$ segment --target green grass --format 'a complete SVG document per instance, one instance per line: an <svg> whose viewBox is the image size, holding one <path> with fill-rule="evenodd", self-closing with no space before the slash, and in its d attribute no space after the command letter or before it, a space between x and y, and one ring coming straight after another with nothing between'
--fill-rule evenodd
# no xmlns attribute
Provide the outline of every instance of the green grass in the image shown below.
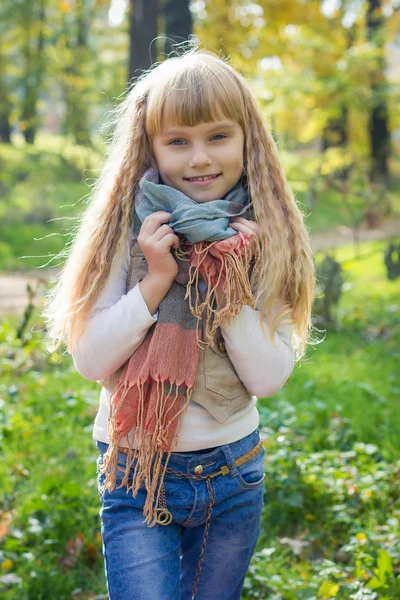
<svg viewBox="0 0 400 600"><path fill-rule="evenodd" d="M38 139L35 146L11 146L0 143L0 192L2 200L0 206L0 270L17 270L33 268L45 265L49 259L63 248L71 229L76 223L75 219L84 209L92 185L101 166L102 156L99 150L74 145L61 138L44 137Z"/></svg>
<svg viewBox="0 0 400 600"><path fill-rule="evenodd" d="M399 359L400 324L399 281L387 281L383 259L384 243L363 243L359 259L355 259L353 246L344 246L331 252L335 259L343 264L345 287L337 314L340 327L339 331L327 331L325 342L309 349L306 361L297 367L285 389L285 393L291 393L290 386L293 379L296 386L291 395L297 398L305 397L301 387L306 385L307 395L306 403L313 397L324 402L333 412L338 397L347 399L342 408L344 416L350 418L352 427L362 441L383 444L386 450L391 449L400 454L400 416L397 400L400 394ZM298 408L303 405L302 400L295 402Z"/></svg>
<svg viewBox="0 0 400 600"><path fill-rule="evenodd" d="M245 599L274 598L281 600L348 598L400 598L400 558L399 527L400 417L399 408L400 386L400 324L399 281L386 280L381 243L361 244L361 254L369 259L353 261L353 248L349 246L335 250L336 260L345 261L346 288L338 312L339 328L327 331L324 342L309 348L306 360L297 366L283 389L271 398L259 400L260 420L267 450L265 502L262 531L246 582Z"/></svg>

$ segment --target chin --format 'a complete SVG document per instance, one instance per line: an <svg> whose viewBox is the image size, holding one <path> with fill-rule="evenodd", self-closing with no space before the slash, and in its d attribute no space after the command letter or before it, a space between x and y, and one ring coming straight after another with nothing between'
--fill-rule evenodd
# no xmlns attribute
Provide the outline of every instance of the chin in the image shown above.
<svg viewBox="0 0 400 600"><path fill-rule="evenodd" d="M223 192L223 193L218 191L216 192L212 190L208 190L208 192L193 194L194 197L192 199L199 203L204 203L212 201L221 199L228 192Z"/></svg>

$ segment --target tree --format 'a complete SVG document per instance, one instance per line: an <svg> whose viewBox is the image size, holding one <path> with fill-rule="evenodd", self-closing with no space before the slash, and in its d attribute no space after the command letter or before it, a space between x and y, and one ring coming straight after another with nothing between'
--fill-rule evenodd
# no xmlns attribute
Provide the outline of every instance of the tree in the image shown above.
<svg viewBox="0 0 400 600"><path fill-rule="evenodd" d="M130 0L129 33L130 46L129 59L129 68L128 77L129 81L136 79L142 71L150 68L156 58L156 46L151 45L158 33L158 18L159 4L158 0Z"/></svg>
<svg viewBox="0 0 400 600"><path fill-rule="evenodd" d="M44 72L45 65L44 52L44 30L46 13L45 8L45 0L32 1L26 0L19 5L19 19L24 38L22 49L22 53L24 66L24 72L23 83L24 83L20 126L27 143L33 144L38 125L37 104Z"/></svg>
<svg viewBox="0 0 400 600"><path fill-rule="evenodd" d="M63 126L63 133L72 135L76 143L81 145L90 144L89 121L90 96L92 89L97 62L94 52L90 46L89 33L95 14L95 5L87 0L75 0L74 4L62 3L60 32L57 36L58 52L58 63L53 66L55 71L54 75L60 82L65 104L65 112Z"/></svg>
<svg viewBox="0 0 400 600"><path fill-rule="evenodd" d="M189 0L165 0L163 11L165 16L166 39L164 52L168 55L172 51L174 43L181 43L189 39L189 37L192 32L192 18L189 6Z"/></svg>
<svg viewBox="0 0 400 600"><path fill-rule="evenodd" d="M369 120L369 129L371 149L371 163L370 176L371 180L384 179L386 180L388 176L388 161L390 154L390 136L388 126L388 112L387 99L388 87L385 76L385 56L384 51L386 38L385 31L385 20L382 14L382 7L381 0L368 0L368 6L366 18L368 38L370 42L376 50L374 66L370 73L371 78L372 104Z"/></svg>
<svg viewBox="0 0 400 600"><path fill-rule="evenodd" d="M11 115L12 109L10 77L8 71L10 60L10 55L12 48L12 44L9 39L9 32L14 26L13 19L11 18L10 11L5 10L5 6L1 6L0 9L0 142L10 144L11 142Z"/></svg>
<svg viewBox="0 0 400 600"><path fill-rule="evenodd" d="M1 47L0 45L0 142L10 144L11 142L11 127L10 123L11 105L9 90L5 78L5 68L6 59Z"/></svg>

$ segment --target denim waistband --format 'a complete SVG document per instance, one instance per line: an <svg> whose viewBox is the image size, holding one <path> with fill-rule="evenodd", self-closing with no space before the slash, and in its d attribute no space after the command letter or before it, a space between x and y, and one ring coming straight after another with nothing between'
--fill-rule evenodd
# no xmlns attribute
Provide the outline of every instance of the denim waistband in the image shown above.
<svg viewBox="0 0 400 600"><path fill-rule="evenodd" d="M204 449L191 451L186 451L179 454L183 454L186 455L191 454L200 454L209 453L219 448L217 447L212 447Z"/></svg>
<svg viewBox="0 0 400 600"><path fill-rule="evenodd" d="M215 450L211 451L205 449L203 453L185 452L186 453L173 452L170 456L168 465L172 468L190 473L199 464L203 464L202 462L212 465L221 464L227 464L230 468L234 468L233 464L236 459L250 451L260 440L260 431L258 426L253 432L241 439L225 445L218 446ZM99 451L103 453L107 452L108 444L96 441L96 445ZM162 460L162 464L165 464L166 454Z"/></svg>

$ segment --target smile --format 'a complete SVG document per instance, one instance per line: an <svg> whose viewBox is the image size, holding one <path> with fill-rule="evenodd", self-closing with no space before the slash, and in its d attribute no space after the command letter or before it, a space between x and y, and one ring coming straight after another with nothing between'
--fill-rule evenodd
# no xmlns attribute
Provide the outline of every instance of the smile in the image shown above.
<svg viewBox="0 0 400 600"><path fill-rule="evenodd" d="M194 183L195 182L206 182L214 180L218 178L221 174L218 174L214 175L210 175L200 176L189 178L185 178L186 180Z"/></svg>

